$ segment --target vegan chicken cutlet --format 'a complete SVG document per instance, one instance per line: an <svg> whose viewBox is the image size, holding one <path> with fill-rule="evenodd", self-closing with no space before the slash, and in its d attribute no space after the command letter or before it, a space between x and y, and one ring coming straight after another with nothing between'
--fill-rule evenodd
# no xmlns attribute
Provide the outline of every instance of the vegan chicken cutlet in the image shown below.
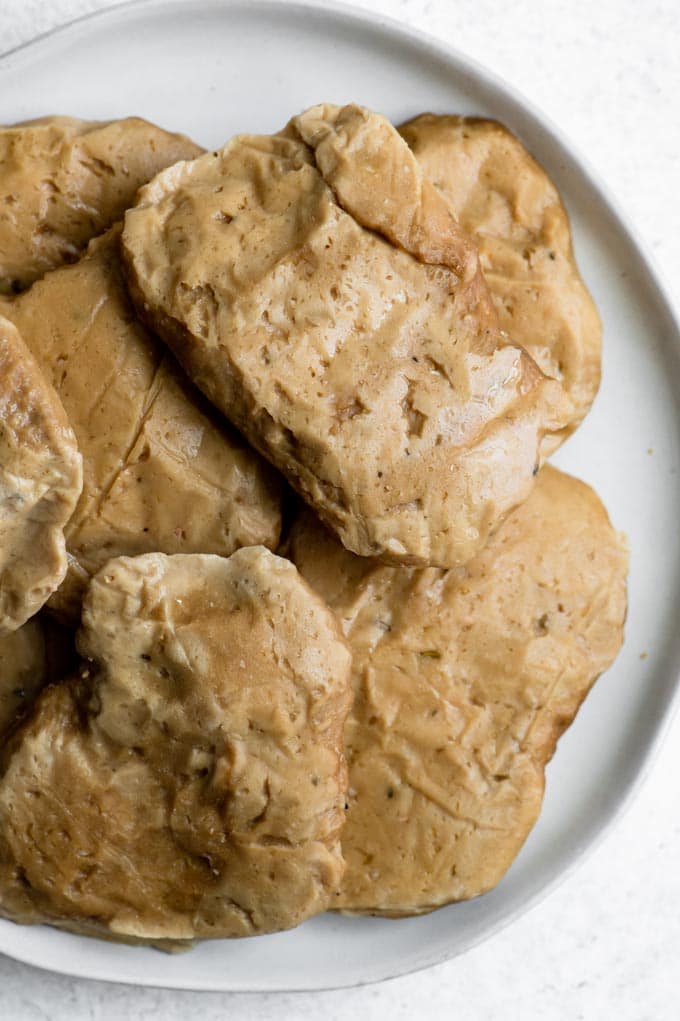
<svg viewBox="0 0 680 1021"><path fill-rule="evenodd" d="M203 151L183 135L171 133L137 117L101 123L66 117L47 117L0 128L0 174L2 198L0 205L0 294L19 293L49 270L75 260L91 239L113 225L133 202L138 188L162 169L182 159L192 159Z"/></svg>
<svg viewBox="0 0 680 1021"><path fill-rule="evenodd" d="M0 637L22 626L40 609L63 580L67 567L64 531L82 490L82 461L74 434L58 396L41 371L14 325L0 315Z"/></svg>
<svg viewBox="0 0 680 1021"><path fill-rule="evenodd" d="M475 555L508 512L529 494L539 462L542 439L565 425L561 387L543 374L531 357L501 333L474 243L463 233L443 196L426 178L405 142L385 119L362 108L318 106L300 115L278 136L238 136L219 151L169 169L140 191L138 202L125 216L123 252L138 309L172 348L198 386L284 475L352 551L396 563L450 567Z"/></svg>
<svg viewBox="0 0 680 1021"><path fill-rule="evenodd" d="M626 608L627 549L595 493L583 483L547 465L527 501L511 513L481 553L464 567L450 570L391 568L348 553L307 509L293 526L288 551L304 577L336 613L352 653L355 702L344 734L351 792L342 845L348 869L336 906L350 912L392 915L414 914L486 892L504 876L538 816L543 796L545 766L594 681L613 661L621 645Z"/></svg>
<svg viewBox="0 0 680 1021"><path fill-rule="evenodd" d="M72 681L47 688L20 732L8 744L0 787L0 907L7 916L23 921L45 921L76 931L130 941L160 942L251 935L290 927L328 907L345 871L339 843L347 787L341 735L351 699L349 681L350 655L332 613L300 578L293 565L258 546L231 556L150 554L113 560L90 582L77 645L92 667Z"/></svg>

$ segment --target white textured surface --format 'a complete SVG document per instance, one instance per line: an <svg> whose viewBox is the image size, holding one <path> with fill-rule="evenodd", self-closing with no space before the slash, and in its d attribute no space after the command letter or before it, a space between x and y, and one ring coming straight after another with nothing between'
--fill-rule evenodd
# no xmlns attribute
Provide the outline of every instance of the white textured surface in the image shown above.
<svg viewBox="0 0 680 1021"><path fill-rule="evenodd" d="M0 1017L9 1021L160 1018L170 1021L198 1017L209 1021L231 1015L241 1018L440 1018L565 1019L614 1017L619 1021L680 1017L680 994L675 973L680 944L680 724L678 718L638 800L587 862L549 899L509 929L460 959L421 974L361 990L283 996L194 994L115 987L51 976L0 957ZM615 0L554 2L467 0L381 0L363 5L405 20L451 43L491 67L533 99L567 134L609 185L675 287L680 276L680 203L677 196L677 159L680 152L680 69L675 52L680 23L677 0L626 6ZM80 13L111 5L99 0L0 0L3 28L0 45L4 50Z"/></svg>

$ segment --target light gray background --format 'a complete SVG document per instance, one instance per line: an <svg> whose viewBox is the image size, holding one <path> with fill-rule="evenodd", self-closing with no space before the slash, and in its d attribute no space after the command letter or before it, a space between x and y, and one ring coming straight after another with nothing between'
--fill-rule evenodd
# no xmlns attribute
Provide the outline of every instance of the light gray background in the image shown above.
<svg viewBox="0 0 680 1021"><path fill-rule="evenodd" d="M0 1018L7 1021L110 1021L216 1019L363 1019L451 1018L460 1021L489 1018L556 1021L612 1017L619 1021L675 1021L680 1015L680 716L672 727L644 787L627 814L565 884L519 922L461 958L420 974L362 989L325 993L273 995L194 994L120 987L53 976L0 957ZM624 0L543 0L356 0L360 5L396 17L433 34L481 61L520 89L554 120L605 180L656 259L678 300L680 272L680 64L677 55L680 21L679 0L631 3ZM112 5L110 0L0 0L0 49L6 50L77 15Z"/></svg>

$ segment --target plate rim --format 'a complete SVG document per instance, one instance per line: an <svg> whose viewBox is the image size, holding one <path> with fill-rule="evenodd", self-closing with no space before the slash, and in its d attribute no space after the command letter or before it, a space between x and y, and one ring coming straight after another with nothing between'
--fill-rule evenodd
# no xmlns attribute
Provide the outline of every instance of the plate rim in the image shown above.
<svg viewBox="0 0 680 1021"><path fill-rule="evenodd" d="M54 42L106 22L149 17L171 8L195 13L200 7L224 10L241 9L250 16L275 11L327 15L387 33L403 45L416 44L457 74L466 73L512 107L517 116L553 145L555 153L579 174L644 267L655 306L663 311L672 329L664 345L680 354L680 302L651 249L610 188L578 146L574 145L558 124L518 87L468 53L399 18L340 0L124 0L101 9L82 13L0 53L0 75L11 70L13 64L24 56L38 55ZM648 729L648 740L639 752L634 775L606 815L599 819L588 839L575 849L569 862L558 873L483 932L470 938L461 948L436 953L432 959L395 971L389 969L374 977L328 984L276 988L204 982L196 986L183 979L148 980L100 973L96 968L78 969L77 962L43 964L16 950L0 946L0 952L9 958L47 972L83 979L148 988L183 990L195 992L284 993L317 992L360 987L393 980L433 968L466 953L503 931L534 909L565 882L586 862L634 803L647 780L680 707L680 632L669 645L669 659L674 665L668 688ZM0 918L0 944L2 928L13 923Z"/></svg>

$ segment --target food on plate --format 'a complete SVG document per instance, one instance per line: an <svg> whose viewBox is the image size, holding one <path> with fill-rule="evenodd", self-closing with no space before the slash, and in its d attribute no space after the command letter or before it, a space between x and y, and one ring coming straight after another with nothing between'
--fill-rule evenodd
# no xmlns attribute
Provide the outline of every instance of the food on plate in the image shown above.
<svg viewBox="0 0 680 1021"><path fill-rule="evenodd" d="M84 121L68 117L47 117L0 128L0 295L20 292L49 270L75 259L89 240L111 226L133 202L137 189L162 169L181 159L192 159L204 151L183 135L170 133L137 117L108 122Z"/></svg>
<svg viewBox="0 0 680 1021"><path fill-rule="evenodd" d="M612 663L622 642L626 603L627 550L596 494L582 482L546 466L526 502L510 514L482 552L466 566L448 571L384 567L348 553L308 510L293 526L288 551L301 573L336 613L352 651L355 702L344 733L350 784L348 818L341 838L348 869L335 907L350 912L400 916L418 913L486 892L502 879L538 816L544 789L544 768L595 679Z"/></svg>
<svg viewBox="0 0 680 1021"><path fill-rule="evenodd" d="M150 552L194 552L230 555L237 547L262 543L274 548L280 531L280 482L273 471L214 410L189 381L162 344L139 323L127 295L118 258L119 227L94 241L77 264L52 271L25 293L4 306L59 395L73 427L85 462L83 494L65 532L70 565L66 579L49 605L66 620L77 623L83 592L90 576L112 557Z"/></svg>
<svg viewBox="0 0 680 1021"><path fill-rule="evenodd" d="M546 378L533 360L500 331L474 244L456 223L447 201L426 178L410 150L387 120L360 107L317 106L295 118L280 135L238 136L221 150L165 170L143 189L124 221L123 252L133 296L141 313L167 342L196 383L262 453L274 463L353 552L395 563L447 566L465 562L482 548L507 513L530 494L544 437L565 427L566 415L560 384Z"/></svg>
<svg viewBox="0 0 680 1021"><path fill-rule="evenodd" d="M123 940L164 943L203 937L245 936L286 928L328 907L345 871L339 841L346 794L346 769L342 752L342 730L351 700L349 653L332 613L306 585L291 564L258 546L230 556L153 554L113 560L93 578L86 597L78 648L92 666L71 681L50 687L39 698L34 712L8 743L0 786L0 913L19 921L46 921L71 930Z"/></svg>
<svg viewBox="0 0 680 1021"><path fill-rule="evenodd" d="M424 114L399 127L425 173L449 201L459 223L478 246L481 265L498 314L500 326L515 343L523 346L546 374L560 380L571 407L569 420L563 430L545 436L542 453L551 453L577 426L591 407L599 386L601 357L601 326L596 307L582 280L575 261L568 216L554 183L513 134L500 123L482 118Z"/></svg>
<svg viewBox="0 0 680 1021"><path fill-rule="evenodd" d="M0 315L0 637L17 629L38 611L62 581L67 568L64 530L82 490L82 462L76 440L58 396L39 368L14 325Z"/></svg>
<svg viewBox="0 0 680 1021"><path fill-rule="evenodd" d="M326 909L399 918L483 894L502 880L539 815L547 763L594 681L614 660L624 636L627 548L593 489L543 463L588 413L600 381L600 323L575 263L567 214L549 177L505 127L479 118L423 115L396 129L383 117L360 106L316 105L275 135L239 135L214 153L134 117L104 124L52 117L0 130L0 751L0 917L172 950L205 938L242 937L285 930ZM288 501L277 467L307 503Z"/></svg>

